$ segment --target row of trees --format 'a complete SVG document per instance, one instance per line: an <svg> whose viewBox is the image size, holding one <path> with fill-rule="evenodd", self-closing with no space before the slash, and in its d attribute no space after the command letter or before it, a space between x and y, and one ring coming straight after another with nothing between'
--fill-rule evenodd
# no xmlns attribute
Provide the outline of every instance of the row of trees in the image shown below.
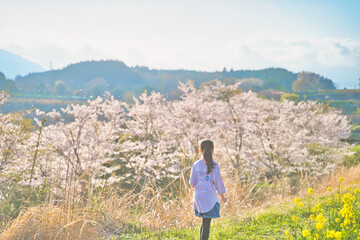
<svg viewBox="0 0 360 240"><path fill-rule="evenodd" d="M292 90L296 92L297 91L322 90L326 89L328 90L335 89L334 83L329 79L323 77L317 74L303 71L304 72L299 73L297 79L297 80L292 83Z"/></svg>
<svg viewBox="0 0 360 240"><path fill-rule="evenodd" d="M5 75L1 72L0 73L0 91L5 90L9 91L11 92L16 91L15 83L11 79L7 79Z"/></svg>
<svg viewBox="0 0 360 240"><path fill-rule="evenodd" d="M297 103L285 100L281 102L259 98L255 92L243 92L238 88L240 83L227 86L218 81L197 90L192 81L178 85L182 93L180 100L168 101L158 92L146 93L134 99L135 103L130 105L115 99L109 93L83 105L70 105L58 112L54 111L46 113L37 110L34 120L38 126L35 130L27 119L22 116L26 113L0 114L0 193L4 198L4 189L14 183L30 187L46 184L51 184L53 190L60 194L65 189L76 186L80 188L85 185L93 187L106 184L134 182L138 179L160 183L182 176L186 178L190 166L199 156L199 144L202 139L209 138L215 141L215 158L220 164L228 179L236 181L256 181L262 178L270 178L288 176L304 172L318 176L326 174L333 170L349 146L341 140L349 136L350 132L349 120L338 111L327 106L313 102L303 102ZM1 105L7 98L3 93L0 101Z"/></svg>
<svg viewBox="0 0 360 240"><path fill-rule="evenodd" d="M123 62L117 61L89 61L72 64L60 70L54 70L38 73L32 73L25 76L18 76L15 80L16 86L19 92L27 94L60 95L74 95L83 97L94 96L101 96L105 91L109 91L116 97L124 99L130 94L140 94L145 88L154 89L173 98L174 99L178 97L177 85L178 81L185 81L192 78L197 87L213 79L218 79L224 82L231 82L234 78L237 81L242 81L244 89L258 90L273 89L284 91L311 90L324 89L335 89L332 81L314 73L304 72L297 74L281 68L271 68L260 70L237 70L210 72L206 72L183 70L151 70L146 67L128 67Z"/></svg>

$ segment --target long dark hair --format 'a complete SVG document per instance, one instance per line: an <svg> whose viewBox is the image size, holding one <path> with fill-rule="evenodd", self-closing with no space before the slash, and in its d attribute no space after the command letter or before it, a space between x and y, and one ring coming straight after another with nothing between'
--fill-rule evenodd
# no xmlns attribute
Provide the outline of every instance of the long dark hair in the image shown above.
<svg viewBox="0 0 360 240"><path fill-rule="evenodd" d="M212 169L214 168L214 164L212 154L212 150L214 149L214 145L212 141L210 140L203 140L200 145L201 151L205 160L207 167L207 174L211 173Z"/></svg>

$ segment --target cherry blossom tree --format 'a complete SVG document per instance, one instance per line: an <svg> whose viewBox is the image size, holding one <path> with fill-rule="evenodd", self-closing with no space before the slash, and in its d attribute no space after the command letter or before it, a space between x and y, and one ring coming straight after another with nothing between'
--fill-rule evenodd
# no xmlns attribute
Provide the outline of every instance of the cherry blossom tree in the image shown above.
<svg viewBox="0 0 360 240"><path fill-rule="evenodd" d="M340 141L350 135L349 120L338 111L325 105L312 102L302 102L298 104L288 101L281 102L259 98L256 94L250 91L241 93L233 86L225 86L218 82L215 89L220 93L221 98L226 104L221 115L226 122L227 128L222 128L219 141L221 149L220 153L228 163L228 170L239 177L250 176L257 178L262 175L269 177L279 177L304 170L310 173L319 175L327 173L333 169L341 154L334 154L346 149L348 145Z"/></svg>
<svg viewBox="0 0 360 240"><path fill-rule="evenodd" d="M350 121L338 111L325 105L310 101L297 103L285 100L281 102L262 98L252 91L242 92L238 84L227 86L217 80L198 90L192 81L178 84L182 94L180 100L168 101L159 92L145 93L134 99L134 104L129 105L115 99L108 94L82 105L72 104L58 112L54 111L46 113L37 110L34 120L39 127L34 131L22 130L20 125L11 120L10 114L1 114L0 148L1 152L0 179L4 179L8 172L21 161L27 163L20 166L19 172L23 171L24 179L30 179L29 184L38 185L48 181L58 189L68 189L74 186L88 184L90 189L101 184L108 184L141 179L160 183L166 180L180 178L180 182L184 180L192 163L199 158L199 144L202 139L213 139L215 143L215 160L219 162L229 178L236 182L245 181L253 182L265 177L270 178L288 176L304 172L318 176L326 174L334 169L349 146L342 140L350 136ZM1 95L0 104L7 96ZM44 118L49 120L44 126Z"/></svg>
<svg viewBox="0 0 360 240"><path fill-rule="evenodd" d="M9 187L13 184L16 184L23 181L28 171L29 161L32 152L29 146L33 146L34 135L32 131L34 129L30 119L24 119L25 112L17 112L19 113L0 114L0 195L2 198L3 190ZM0 106L7 101L8 95L4 92L0 92Z"/></svg>
<svg viewBox="0 0 360 240"><path fill-rule="evenodd" d="M114 154L118 151L117 140L117 130L123 124L126 104L116 100L107 93L103 98L99 97L85 105L73 104L61 109L61 113L54 111L48 113L43 117L53 118L57 119L56 123L47 125L43 130L43 135L41 147L43 154L39 156L37 175L50 179L52 183L58 186L67 188L80 182L88 184L96 184L96 176L100 175L105 172L112 172L111 168L105 168L104 164L112 160Z"/></svg>
<svg viewBox="0 0 360 240"><path fill-rule="evenodd" d="M134 98L135 104L128 108L128 119L125 124L123 132L127 137L122 143L120 147L122 154L122 161L127 162L127 168L132 169L135 174L132 177L138 178L142 176L158 180L166 178L173 177L176 172L176 150L177 140L173 138L169 130L175 126L170 125L172 116L169 112L171 111L169 102L159 93L152 92L150 95L144 93L137 98Z"/></svg>

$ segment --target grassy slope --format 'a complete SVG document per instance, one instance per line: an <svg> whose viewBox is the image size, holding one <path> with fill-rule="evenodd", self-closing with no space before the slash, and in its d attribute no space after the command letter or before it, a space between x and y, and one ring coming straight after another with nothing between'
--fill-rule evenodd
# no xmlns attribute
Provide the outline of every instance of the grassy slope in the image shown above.
<svg viewBox="0 0 360 240"><path fill-rule="evenodd" d="M285 239L285 231L291 231L292 239L302 239L301 234L302 229L308 228L309 217L313 212L312 207L319 203L326 207L328 199L334 200L335 194L340 193L342 195L350 191L345 189L360 188L358 183L354 184L355 181L359 182L360 176L360 165L349 169L340 169L331 176L324 179L315 187L315 195L311 196L307 196L307 189L300 192L300 200L304 205L302 208L293 203L296 196L285 201L275 199L266 207L259 209L254 209L247 214L236 218L222 218L213 222L211 228L210 239L245 239L249 240L262 239ZM113 240L134 239L199 239L200 218L199 225L193 228L165 230L159 231L149 231L113 238ZM339 176L344 176L345 180L342 184L344 189L340 190ZM332 191L328 192L326 187L331 187ZM292 220L293 215L297 217L297 221ZM329 217L327 211L324 212L325 217Z"/></svg>
<svg viewBox="0 0 360 240"><path fill-rule="evenodd" d="M210 239L267 239L283 239L285 230L287 230L292 223L291 219L292 213L297 210L293 206L292 202L286 202L280 205L274 205L265 210L256 217L249 217L245 216L234 219L229 218L227 219L221 219L213 221L211 228ZM199 239L199 232L200 224L194 228L181 229L165 230L166 231L145 232L123 236L115 239L119 240L128 239Z"/></svg>

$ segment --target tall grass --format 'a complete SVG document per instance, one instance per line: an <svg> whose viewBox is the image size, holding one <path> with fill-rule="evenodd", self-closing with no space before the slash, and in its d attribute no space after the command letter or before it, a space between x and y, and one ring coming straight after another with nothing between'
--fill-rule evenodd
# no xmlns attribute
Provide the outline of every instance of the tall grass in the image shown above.
<svg viewBox="0 0 360 240"><path fill-rule="evenodd" d="M150 230L154 231L158 230L178 228L190 228L199 224L199 218L194 216L192 198L193 190L187 185L187 176L170 182L167 186L160 187L151 182L144 186L135 186L129 190L112 187L104 188L98 191L91 191L86 200L79 192L73 196L70 205L68 198L60 199L54 197L51 201L23 210L18 217L8 222L6 228L0 235L0 239L10 240L15 239L109 239L120 235ZM324 194L327 187L337 187L339 176L346 176L343 186L359 180L360 166L351 168L339 168L332 175L319 180L305 175L292 178L286 178L271 180L265 180L255 183L245 183L233 181L225 181L229 201L221 206L221 213L223 218L239 218L260 212L270 204L279 204L296 196L306 195L308 187L316 189L316 194Z"/></svg>

